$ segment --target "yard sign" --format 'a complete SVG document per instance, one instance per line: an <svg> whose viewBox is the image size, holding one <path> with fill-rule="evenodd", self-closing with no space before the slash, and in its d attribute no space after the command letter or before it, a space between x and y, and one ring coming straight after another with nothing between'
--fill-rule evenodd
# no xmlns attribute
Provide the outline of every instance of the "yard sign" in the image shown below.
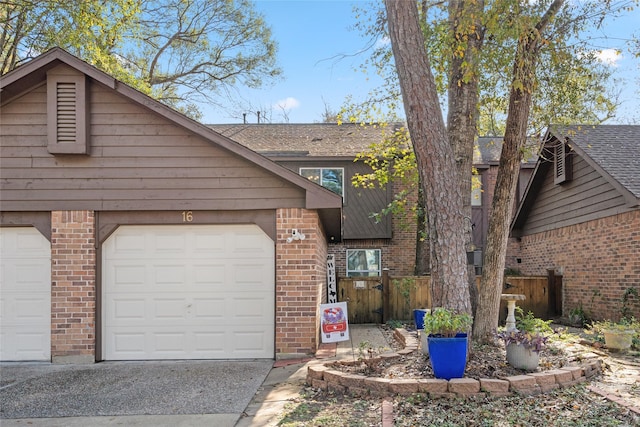
<svg viewBox="0 0 640 427"><path fill-rule="evenodd" d="M349 340L347 304L346 301L337 303L327 304L320 304L321 316L321 327L322 343L329 343Z"/></svg>

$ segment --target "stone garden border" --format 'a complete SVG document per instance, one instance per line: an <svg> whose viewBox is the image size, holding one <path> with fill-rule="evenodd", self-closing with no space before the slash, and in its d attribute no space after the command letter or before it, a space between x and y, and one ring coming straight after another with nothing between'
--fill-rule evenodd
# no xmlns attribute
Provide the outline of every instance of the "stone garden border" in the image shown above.
<svg viewBox="0 0 640 427"><path fill-rule="evenodd" d="M440 379L390 379L346 373L331 368L329 363L308 366L306 384L325 391L362 396L370 395L380 397L386 397L396 395L409 395L415 393L425 393L432 397L464 397L505 396L514 394L525 395L534 395L551 391L555 389L568 387L584 382L601 373L601 360L589 362L581 366L572 366L551 370L496 379L477 379L466 378L446 380ZM374 363L384 359L394 359L418 350L418 340L404 329L395 329L394 336L403 346L402 350L382 354L378 357L366 360ZM345 360L338 363L351 364L360 364L360 361Z"/></svg>

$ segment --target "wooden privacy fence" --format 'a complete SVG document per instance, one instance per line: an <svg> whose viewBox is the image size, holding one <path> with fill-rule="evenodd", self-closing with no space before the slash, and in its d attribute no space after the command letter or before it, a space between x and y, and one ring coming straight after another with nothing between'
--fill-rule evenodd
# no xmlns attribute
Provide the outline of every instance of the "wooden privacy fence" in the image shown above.
<svg viewBox="0 0 640 427"><path fill-rule="evenodd" d="M384 323L390 319L408 321L413 320L413 309L420 308L431 308L430 283L430 276L391 277L386 272L381 276L340 278L338 282L338 301L348 301L348 312L349 322L353 324L374 323ZM536 317L545 318L549 316L548 311L550 302L547 277L531 277L507 276L504 280L503 293L522 294L526 296L526 300L517 304L526 312L532 311ZM502 323L506 317L506 304L503 300L500 307L500 319ZM479 275L475 281L479 287L480 281Z"/></svg>

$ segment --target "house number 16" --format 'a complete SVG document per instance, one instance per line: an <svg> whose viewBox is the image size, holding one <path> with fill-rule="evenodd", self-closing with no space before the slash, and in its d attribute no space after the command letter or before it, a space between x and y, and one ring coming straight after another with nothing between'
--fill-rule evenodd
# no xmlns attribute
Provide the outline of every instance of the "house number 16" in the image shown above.
<svg viewBox="0 0 640 427"><path fill-rule="evenodd" d="M193 220L193 212L191 211L183 211L182 214L182 218L183 222L192 222Z"/></svg>

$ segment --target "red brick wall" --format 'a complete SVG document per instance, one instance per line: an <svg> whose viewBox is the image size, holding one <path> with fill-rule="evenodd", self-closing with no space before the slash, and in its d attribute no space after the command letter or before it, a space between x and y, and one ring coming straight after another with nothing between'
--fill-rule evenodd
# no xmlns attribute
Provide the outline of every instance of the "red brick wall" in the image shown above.
<svg viewBox="0 0 640 427"><path fill-rule="evenodd" d="M51 239L52 285L52 330L51 345L52 357L94 355L95 347L95 296L96 262L94 213L90 211L53 211L51 215L52 234Z"/></svg>
<svg viewBox="0 0 640 427"><path fill-rule="evenodd" d="M404 219L393 218L392 225L393 238L390 245L389 256L383 259L383 268L388 268L391 275L404 276L409 276L415 273L417 220L414 212L407 212ZM412 208L417 205L417 192L413 191L408 193L405 198L407 201L407 207ZM404 189L401 183L394 183L394 194L398 194Z"/></svg>
<svg viewBox="0 0 640 427"><path fill-rule="evenodd" d="M563 315L568 315L571 310L581 305L586 313L594 319L619 319L622 302L622 295L627 288L634 287L640 292L640 210L625 213L545 232L523 237L520 243L522 254L521 270L526 275L546 275L548 269L552 269L563 276ZM634 297L631 306L636 318L640 318L640 300Z"/></svg>
<svg viewBox="0 0 640 427"><path fill-rule="evenodd" d="M275 344L277 357L286 357L294 355L313 354L318 347L319 327L319 304L326 301L326 269L327 247L325 235L319 224L318 212L295 208L290 209L279 209L277 213L276 274L276 329ZM291 236L291 231L295 228L305 234L305 239L287 243L286 239Z"/></svg>
<svg viewBox="0 0 640 427"><path fill-rule="evenodd" d="M335 255L336 269L336 277L346 277L346 253L347 249L381 249L382 268L389 268L394 275L412 275L415 256L415 237L412 242L402 242L406 245L403 249L401 242L380 239L372 240L349 240L336 244L331 244L329 248L329 252ZM397 256L399 251L403 256ZM404 271L411 271L408 273L401 273ZM405 261L410 258L410 262Z"/></svg>

